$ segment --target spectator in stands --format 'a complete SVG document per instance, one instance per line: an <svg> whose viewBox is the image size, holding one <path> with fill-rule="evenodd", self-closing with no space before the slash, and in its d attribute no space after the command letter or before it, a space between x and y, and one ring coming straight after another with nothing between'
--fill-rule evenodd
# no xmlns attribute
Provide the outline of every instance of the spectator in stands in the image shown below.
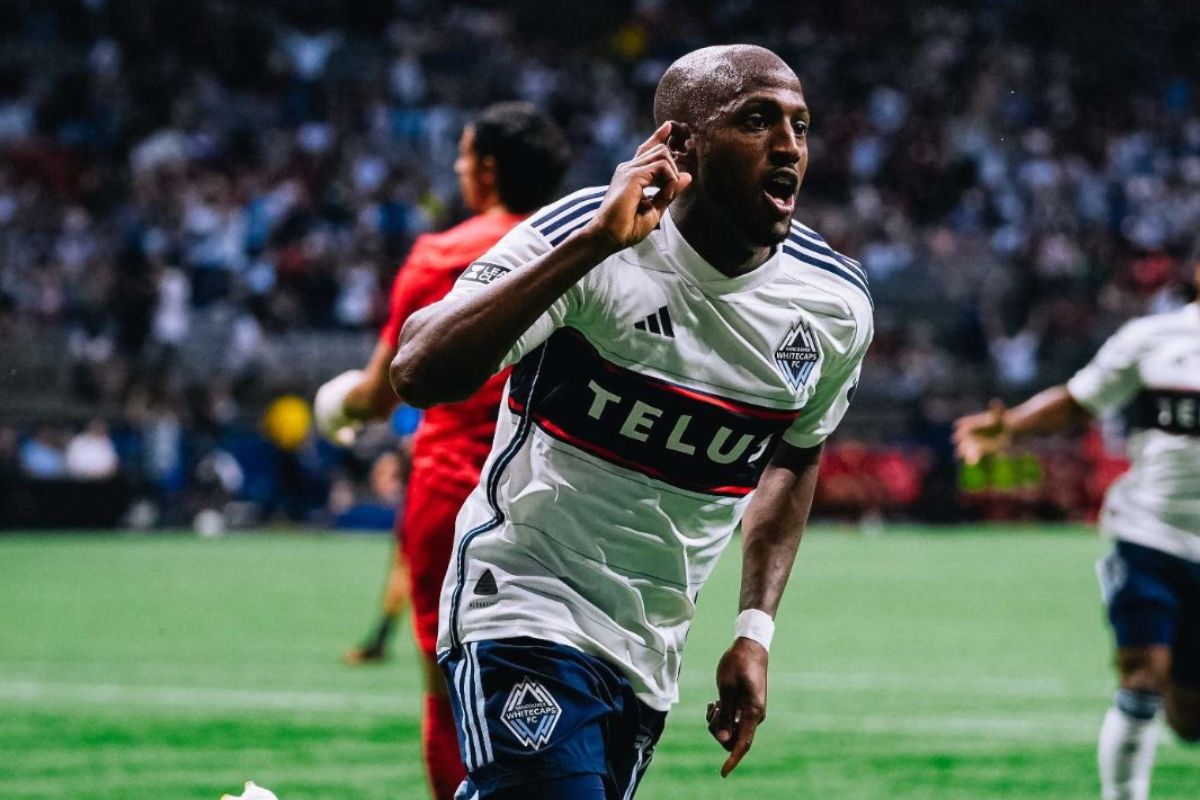
<svg viewBox="0 0 1200 800"><path fill-rule="evenodd" d="M90 422L69 441L65 453L65 470L67 475L73 478L84 480L101 480L110 478L117 473L119 466L119 459L114 445L109 435L107 425L99 419Z"/></svg>
<svg viewBox="0 0 1200 800"><path fill-rule="evenodd" d="M60 432L48 426L41 426L20 446L20 464L23 471L31 477L42 479L56 479L64 477L66 473L64 456L61 444L61 436Z"/></svg>

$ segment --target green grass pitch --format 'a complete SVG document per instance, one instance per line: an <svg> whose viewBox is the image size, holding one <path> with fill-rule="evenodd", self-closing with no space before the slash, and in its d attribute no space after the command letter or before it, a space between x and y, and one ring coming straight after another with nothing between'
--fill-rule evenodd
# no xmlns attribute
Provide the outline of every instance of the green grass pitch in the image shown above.
<svg viewBox="0 0 1200 800"><path fill-rule="evenodd" d="M282 800L425 797L419 751L419 681L405 627L393 663L377 668L346 668L337 658L370 624L388 555L384 537L320 536L274 533L201 540L185 536L0 536L0 798L214 800L251 779L276 791ZM875 539L819 528L807 538L783 608L772 656L769 716L743 766L724 782L717 774L723 755L701 722L716 659L730 640L739 565L735 541L703 594L682 677L682 694L643 786L639 800L731 798L837 798L841 800L1007 800L1096 797L1093 742L1112 690L1109 646L1092 569L1104 546L1085 530L893 531ZM1155 776L1154 800L1200 795L1200 754L1167 737Z"/></svg>

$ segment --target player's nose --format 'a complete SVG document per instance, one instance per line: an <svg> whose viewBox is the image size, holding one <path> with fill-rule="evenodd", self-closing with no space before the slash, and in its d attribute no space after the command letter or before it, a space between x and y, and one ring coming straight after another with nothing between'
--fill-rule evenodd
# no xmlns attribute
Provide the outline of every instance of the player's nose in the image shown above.
<svg viewBox="0 0 1200 800"><path fill-rule="evenodd" d="M801 139L791 125L783 124L776 126L769 143L770 149L769 154L772 164L776 166L789 166L799 161L802 153L802 144Z"/></svg>

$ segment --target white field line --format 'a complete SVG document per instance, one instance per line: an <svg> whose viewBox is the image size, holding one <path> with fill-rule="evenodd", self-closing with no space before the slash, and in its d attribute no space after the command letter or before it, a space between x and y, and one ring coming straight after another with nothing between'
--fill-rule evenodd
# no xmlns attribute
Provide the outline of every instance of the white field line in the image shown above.
<svg viewBox="0 0 1200 800"><path fill-rule="evenodd" d="M1046 698L1077 699L1081 698L1104 697L1109 690L1104 684L1074 685L1065 679L1042 677L969 676L932 674L917 680L913 675L898 673L849 673L772 670L769 674L769 687L791 690L841 693L873 690L896 691L934 695L959 694L1039 699ZM689 671L683 675L682 685L691 688L706 688L713 684L713 676Z"/></svg>
<svg viewBox="0 0 1200 800"><path fill-rule="evenodd" d="M418 697L400 692L348 693L313 691L245 690L178 687L153 687L16 681L0 683L0 700L35 702L53 701L87 705L131 705L211 711L290 711L306 713L348 713L384 716L416 712ZM1094 742L1101 715L1083 712L1001 717L995 716L940 716L837 715L780 710L777 703L770 715L768 727L794 732L893 735L938 735L969 736L981 739L1024 740L1045 739L1077 744ZM678 720L687 712L677 707L671 717ZM1174 747L1173 739L1167 739L1163 745ZM902 688L913 689L911 682Z"/></svg>
<svg viewBox="0 0 1200 800"><path fill-rule="evenodd" d="M1116 686L1106 681L1091 680L1074 682L1063 678L1043 676L1001 676L946 674L931 674L918 677L908 673L803 671L772 668L769 677L771 689L836 693L863 691L919 692L924 695L962 695L1040 699L1048 698L1069 699L1108 698ZM31 679L39 683L54 683L60 680L73 685L87 683L88 672L96 676L95 683L102 684L118 669L126 667L125 674L133 679L127 684L139 686L152 682L172 682L195 673L195 666L176 663L141 663L130 673L126 665L91 662L62 669L64 665L35 662L0 662L0 687L5 672L36 676L40 673L68 673L63 678ZM261 670L233 670L218 667L208 670L209 678L220 676L222 683L252 682L261 677ZM707 670L687 669L681 675L681 687L688 689L708 689L713 683L712 673ZM327 678L329 669L305 670L299 665L289 665L286 676L290 680ZM313 693L305 688L299 692Z"/></svg>
<svg viewBox="0 0 1200 800"><path fill-rule="evenodd" d="M344 713L384 716L418 713L418 697L400 692L372 693L355 692L252 690L26 681L0 681L0 701L12 703L63 704L74 706L133 706L196 711L289 711L303 713ZM1100 713L1035 713L1027 716L903 715L838 715L782 710L777 703L770 711L767 727L794 732L869 734L946 735L993 739L1043 739L1081 743L1094 740L1100 720ZM688 712L678 707L672 715L677 724Z"/></svg>
<svg viewBox="0 0 1200 800"><path fill-rule="evenodd" d="M251 690L215 688L149 686L30 681L0 681L0 700L15 702L86 704L91 705L132 705L201 710L244 710L318 712L344 712L392 715L411 709L416 713L419 697L398 691L382 693L276 690Z"/></svg>

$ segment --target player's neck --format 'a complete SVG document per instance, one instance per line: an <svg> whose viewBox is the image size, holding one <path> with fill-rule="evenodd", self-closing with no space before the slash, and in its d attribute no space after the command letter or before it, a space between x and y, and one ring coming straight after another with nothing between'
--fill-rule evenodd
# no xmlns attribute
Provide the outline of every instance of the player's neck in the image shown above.
<svg viewBox="0 0 1200 800"><path fill-rule="evenodd" d="M676 226L687 243L710 265L726 276L735 277L752 271L767 261L775 251L773 247L749 245L732 227L725 216L699 203L685 202L686 194L673 203L669 212Z"/></svg>
<svg viewBox="0 0 1200 800"><path fill-rule="evenodd" d="M495 216L506 215L510 213L509 209L505 206L498 196L492 196L479 203L473 212L478 216Z"/></svg>

